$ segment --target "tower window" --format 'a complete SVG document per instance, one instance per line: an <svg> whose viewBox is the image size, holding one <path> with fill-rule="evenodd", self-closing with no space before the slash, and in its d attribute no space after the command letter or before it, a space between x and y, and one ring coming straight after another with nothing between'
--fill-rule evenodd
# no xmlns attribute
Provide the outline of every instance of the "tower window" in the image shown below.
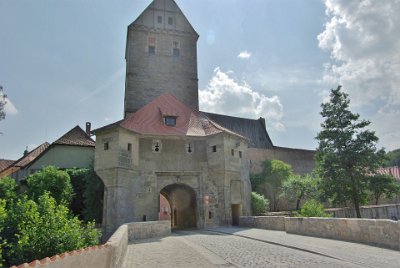
<svg viewBox="0 0 400 268"><path fill-rule="evenodd" d="M162 16L157 16L157 20L158 24L161 24L162 22Z"/></svg>
<svg viewBox="0 0 400 268"><path fill-rule="evenodd" d="M213 146L212 147L212 152L217 152L217 146L215 145Z"/></svg>
<svg viewBox="0 0 400 268"><path fill-rule="evenodd" d="M148 40L148 52L150 55L154 55L156 51L156 38L154 37L149 37Z"/></svg>
<svg viewBox="0 0 400 268"><path fill-rule="evenodd" d="M176 117L171 116L167 116L165 117L164 118L164 122L166 126L176 126Z"/></svg>
<svg viewBox="0 0 400 268"><path fill-rule="evenodd" d="M128 151L132 151L132 144L130 143L128 143L127 148Z"/></svg>
<svg viewBox="0 0 400 268"><path fill-rule="evenodd" d="M239 151L239 158L242 158L242 153L243 152Z"/></svg>
<svg viewBox="0 0 400 268"><path fill-rule="evenodd" d="M180 55L180 42L176 41L173 41L173 56L175 57L179 57Z"/></svg>
<svg viewBox="0 0 400 268"><path fill-rule="evenodd" d="M106 142L104 144L104 150L109 150L109 144L110 143Z"/></svg>
<svg viewBox="0 0 400 268"><path fill-rule="evenodd" d="M231 149L231 155L234 156L234 149Z"/></svg>
<svg viewBox="0 0 400 268"><path fill-rule="evenodd" d="M173 25L173 19L174 18L170 17L168 19L168 25Z"/></svg>

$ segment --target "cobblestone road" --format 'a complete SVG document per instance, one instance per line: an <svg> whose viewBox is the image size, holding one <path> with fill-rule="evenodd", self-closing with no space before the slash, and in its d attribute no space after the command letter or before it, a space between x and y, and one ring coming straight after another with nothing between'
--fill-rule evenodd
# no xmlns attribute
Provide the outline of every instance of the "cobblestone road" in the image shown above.
<svg viewBox="0 0 400 268"><path fill-rule="evenodd" d="M287 242L291 239L298 241L296 248L291 248L286 245L271 244L266 237L268 232L264 230L251 229L237 232L242 236L205 231L182 231L176 232L170 237L142 241L129 245L124 267L234 267L400 267L400 252L351 243L300 236L286 237ZM358 253L365 249L370 259L352 255L348 251L353 249ZM318 251L319 245L311 245L313 243L322 244L326 242L332 250ZM275 239L286 234L283 232L274 232ZM216 230L234 233L231 228ZM339 248L335 244L343 244L344 252ZM301 248L301 240L305 241ZM374 251L377 255L371 256ZM310 244L309 248L303 246ZM242 237L246 235L251 238ZM255 239L266 240L261 241Z"/></svg>

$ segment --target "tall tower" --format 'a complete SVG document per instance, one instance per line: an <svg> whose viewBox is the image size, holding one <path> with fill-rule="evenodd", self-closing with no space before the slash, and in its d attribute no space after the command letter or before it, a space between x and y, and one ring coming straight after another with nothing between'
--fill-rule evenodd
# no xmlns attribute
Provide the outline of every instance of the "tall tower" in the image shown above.
<svg viewBox="0 0 400 268"><path fill-rule="evenodd" d="M132 24L128 26L127 42L125 60L126 58L126 75L125 90L124 113L125 118L156 98L166 92L170 92L189 106L195 109L199 108L198 99L197 53L197 45L198 35L177 5L174 0L154 0Z"/></svg>

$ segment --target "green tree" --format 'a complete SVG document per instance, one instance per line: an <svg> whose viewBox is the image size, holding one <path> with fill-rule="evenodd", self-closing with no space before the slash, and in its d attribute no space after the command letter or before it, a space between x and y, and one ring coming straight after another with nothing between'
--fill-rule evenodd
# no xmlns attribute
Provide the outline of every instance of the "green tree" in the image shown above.
<svg viewBox="0 0 400 268"><path fill-rule="evenodd" d="M5 119L5 113L4 109L6 102L5 100L6 96L4 93L3 88L4 87L0 86L0 121L4 119Z"/></svg>
<svg viewBox="0 0 400 268"><path fill-rule="evenodd" d="M300 202L305 199L312 198L319 198L319 189L318 187L319 183L319 179L315 177L310 174L303 176L296 174L292 174L289 179L283 182L282 189L282 195L291 201L296 201L296 210L300 210Z"/></svg>
<svg viewBox="0 0 400 268"><path fill-rule="evenodd" d="M399 183L395 180L395 178L389 175L386 175L378 174L373 176L369 176L369 189L371 192L374 198L375 204L378 205L379 199L383 196L385 196L390 199L396 194L400 192L400 187Z"/></svg>
<svg viewBox="0 0 400 268"><path fill-rule="evenodd" d="M391 151L386 154L387 160L385 163L386 168L387 167L398 166L400 167L400 149L396 149L396 150Z"/></svg>
<svg viewBox="0 0 400 268"><path fill-rule="evenodd" d="M0 179L0 199L3 199L10 203L10 201L15 200L17 197L17 192L18 186L15 180L9 177L5 177Z"/></svg>
<svg viewBox="0 0 400 268"><path fill-rule="evenodd" d="M57 201L58 204L63 204L67 206L69 205L73 197L73 190L69 175L66 171L60 170L53 166L48 166L37 172L28 176L27 180L28 192L28 196L35 201L46 192L49 192L53 198Z"/></svg>
<svg viewBox="0 0 400 268"><path fill-rule="evenodd" d="M2 250L4 246L5 246L7 241L3 236L3 230L4 230L7 217L6 202L6 200L0 199L0 267L3 267L4 263L3 254Z"/></svg>
<svg viewBox="0 0 400 268"><path fill-rule="evenodd" d="M100 178L96 174L93 169L89 169L85 176L85 189L83 195L83 203L84 205L83 216L86 221L95 221L98 223L102 222L103 204L104 189L104 185Z"/></svg>
<svg viewBox="0 0 400 268"><path fill-rule="evenodd" d="M264 196L259 194L255 192L252 192L251 195L251 199L252 215L263 215L269 208L269 202Z"/></svg>
<svg viewBox="0 0 400 268"><path fill-rule="evenodd" d="M66 206L59 204L47 191L39 197L37 202L30 200L25 196L18 201L14 209L10 212L12 215L9 222L15 225L15 232L7 244L7 255L8 265L15 265L30 261L81 248L98 244L100 237L100 232L94 228L94 223L90 223L85 225L76 217L72 215Z"/></svg>
<svg viewBox="0 0 400 268"><path fill-rule="evenodd" d="M317 201L313 199L308 201L302 206L300 213L296 214L297 217L330 217L331 215L325 212L323 204L322 204Z"/></svg>
<svg viewBox="0 0 400 268"><path fill-rule="evenodd" d="M336 90L331 90L330 97L330 101L321 105L322 109L321 115L324 119L322 125L322 131L318 133L317 138L319 145L316 154L317 170L322 180L322 186L327 196L331 197L334 204L342 203L348 201L352 202L356 211L357 217L361 218L360 205L368 201L368 176L375 173L376 169L382 164L384 157L384 150L377 151L376 144L378 140L373 131L364 130L371 122L359 119L359 115L351 112L349 108L350 99L346 93L342 92L340 85Z"/></svg>
<svg viewBox="0 0 400 268"><path fill-rule="evenodd" d="M271 206L272 211L276 211L278 209L279 199L281 194L282 186L282 182L288 179L293 172L291 166L279 160L267 160L262 163L262 172L251 176L251 181L253 190L267 197L271 202L272 208Z"/></svg>

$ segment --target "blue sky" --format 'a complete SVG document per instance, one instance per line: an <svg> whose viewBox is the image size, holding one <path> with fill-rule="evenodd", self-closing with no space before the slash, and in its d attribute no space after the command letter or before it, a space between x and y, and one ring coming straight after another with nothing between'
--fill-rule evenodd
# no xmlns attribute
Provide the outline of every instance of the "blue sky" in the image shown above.
<svg viewBox="0 0 400 268"><path fill-rule="evenodd" d="M400 24L399 20L400 4L398 0L369 1L365 0L306 0L246 0L175 0L200 36L198 43L198 67L201 110L251 118L266 117L268 131L275 146L315 149L317 144L314 138L319 130L321 102L327 99L329 90L340 83L350 95L353 110L372 122L371 128L376 131L382 146L389 150L400 148L400 126L397 122L400 115ZM91 121L94 129L122 118L123 112L126 31L129 24L150 4L150 0L89 1L75 0L0 0L0 83L8 96L7 115L0 123L0 158L15 159L20 157L26 146L31 149L45 141L52 142L78 124L83 128L86 121Z"/></svg>

